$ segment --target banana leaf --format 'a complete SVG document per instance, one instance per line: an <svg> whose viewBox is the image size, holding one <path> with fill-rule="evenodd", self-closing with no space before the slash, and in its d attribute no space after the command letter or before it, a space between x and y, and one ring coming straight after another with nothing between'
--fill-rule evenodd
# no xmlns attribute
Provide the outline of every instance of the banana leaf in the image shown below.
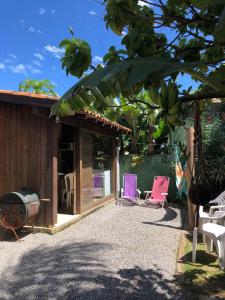
<svg viewBox="0 0 225 300"><path fill-rule="evenodd" d="M129 59L123 62L110 65L95 71L89 75L80 80L64 94L56 105L60 106L61 101L72 100L76 94L77 95L84 94L84 92L91 92L97 102L100 100L95 97L99 94L100 99L104 102L103 98L118 95L122 92L132 88L136 84L145 80L159 80L164 78L175 72L192 70L200 65L199 63L187 63L175 62L166 58L150 57L146 57L144 58ZM105 84L102 83L106 83L111 86L107 90L109 95L106 95ZM60 111L60 109L53 109L52 114L54 115L56 111ZM97 88L98 93L95 92ZM84 103L85 99L83 99Z"/></svg>

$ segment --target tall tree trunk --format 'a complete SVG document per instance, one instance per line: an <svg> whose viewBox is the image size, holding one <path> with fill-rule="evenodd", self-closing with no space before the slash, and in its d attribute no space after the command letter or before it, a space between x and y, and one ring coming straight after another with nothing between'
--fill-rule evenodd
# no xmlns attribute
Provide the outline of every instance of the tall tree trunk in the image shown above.
<svg viewBox="0 0 225 300"><path fill-rule="evenodd" d="M194 155L194 181L196 184L201 183L202 180L204 176L203 163L202 144L202 133L201 126L200 107L198 101L195 105L194 120L194 143L193 147L194 147L193 151Z"/></svg>

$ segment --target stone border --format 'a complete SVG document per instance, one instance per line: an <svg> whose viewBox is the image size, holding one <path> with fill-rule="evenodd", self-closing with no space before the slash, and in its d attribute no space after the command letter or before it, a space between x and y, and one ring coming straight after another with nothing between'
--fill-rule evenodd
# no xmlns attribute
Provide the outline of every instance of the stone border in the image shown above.
<svg viewBox="0 0 225 300"><path fill-rule="evenodd" d="M183 273L183 271L182 264L180 260L181 258L184 254L185 237L185 235L189 234L190 236L190 232L186 231L182 231L181 235L180 233L179 245L177 250L176 263L176 275L179 274Z"/></svg>

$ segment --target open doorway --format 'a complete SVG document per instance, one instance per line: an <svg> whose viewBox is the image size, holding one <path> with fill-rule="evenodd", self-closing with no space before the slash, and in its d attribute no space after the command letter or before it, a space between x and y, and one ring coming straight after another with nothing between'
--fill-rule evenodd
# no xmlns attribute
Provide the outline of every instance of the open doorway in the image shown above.
<svg viewBox="0 0 225 300"><path fill-rule="evenodd" d="M75 128L71 126L65 124L61 124L61 127L59 131L59 137L58 142L59 140L58 151L58 213L63 214L76 214L76 182L75 157Z"/></svg>

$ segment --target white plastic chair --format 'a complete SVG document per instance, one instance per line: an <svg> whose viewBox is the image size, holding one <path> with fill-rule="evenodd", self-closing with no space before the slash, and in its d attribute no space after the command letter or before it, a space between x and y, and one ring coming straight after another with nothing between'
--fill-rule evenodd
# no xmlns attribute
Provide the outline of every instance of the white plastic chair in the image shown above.
<svg viewBox="0 0 225 300"><path fill-rule="evenodd" d="M208 223L204 224L202 229L203 233L206 237L207 245L207 250L210 251L212 250L212 246L211 239L214 242L216 249L218 255L220 268L224 269L225 267L225 227L217 224L211 223Z"/></svg>
<svg viewBox="0 0 225 300"><path fill-rule="evenodd" d="M204 224L208 222L208 217L216 217L223 216L225 212L225 191L213 200L210 201L209 204L217 204L212 206L211 206L208 213L203 211L203 206L200 206L199 209L199 226L200 230L201 230ZM224 223L223 219L217 219L219 220L214 220L215 223L222 225L224 225ZM205 237L203 233L203 242L205 242Z"/></svg>
<svg viewBox="0 0 225 300"><path fill-rule="evenodd" d="M196 262L196 255L197 239L198 229L203 235L203 242L207 244L207 251L213 251L213 240L216 247L219 258L221 261L221 250L220 241L223 235L221 235L222 229L218 229L217 225L223 228L224 223L225 215L225 191L209 202L209 204L216 204L211 206L208 213L203 211L203 206L199 206L199 225L197 229L195 226L193 233L192 256L192 262ZM221 233L218 235L217 231ZM216 237L218 237L218 242ZM219 251L220 248L220 253Z"/></svg>
<svg viewBox="0 0 225 300"><path fill-rule="evenodd" d="M225 214L225 210L223 213L218 216L204 216L204 222L200 228L199 229L200 233L201 231L205 237L206 242L207 246L207 251L212 252L213 248L212 240L213 241L214 241L219 259L221 269L222 267L223 269L225 265L224 258L225 255L224 250L224 245L225 231L225 227L218 224L212 223L213 222L224 222ZM196 262L196 257L197 239L198 229L199 228L195 227L193 233L192 255L192 262ZM200 214L201 216L201 211Z"/></svg>
<svg viewBox="0 0 225 300"><path fill-rule="evenodd" d="M72 195L74 195L74 175L73 173L69 173L64 176L65 184L65 192L63 196L63 199L66 198L66 207L67 209L71 207L72 203Z"/></svg>
<svg viewBox="0 0 225 300"><path fill-rule="evenodd" d="M214 199L210 201L209 200L209 204L210 204L225 205L225 191L224 191Z"/></svg>
<svg viewBox="0 0 225 300"><path fill-rule="evenodd" d="M209 219L207 218L214 217L220 217L217 219L213 221L216 223L220 223L218 224L223 225L223 218L220 218L221 215L222 217L225 213L225 204L223 205L219 205L211 206L208 213L203 211L203 206L200 206L199 209L199 226L200 230L201 230L204 224L209 222Z"/></svg>

